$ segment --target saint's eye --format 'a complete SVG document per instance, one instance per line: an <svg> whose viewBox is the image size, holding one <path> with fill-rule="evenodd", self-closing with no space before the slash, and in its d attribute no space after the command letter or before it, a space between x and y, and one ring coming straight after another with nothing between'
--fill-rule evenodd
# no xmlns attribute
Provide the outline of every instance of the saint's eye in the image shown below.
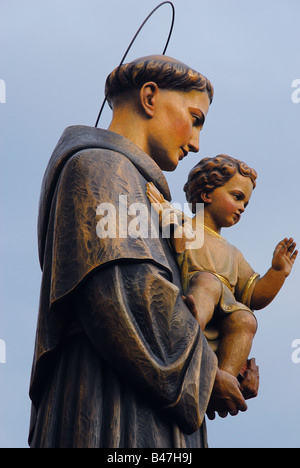
<svg viewBox="0 0 300 468"><path fill-rule="evenodd" d="M192 116L193 120L193 125L198 127L202 127L203 125L203 117L197 114L193 114Z"/></svg>

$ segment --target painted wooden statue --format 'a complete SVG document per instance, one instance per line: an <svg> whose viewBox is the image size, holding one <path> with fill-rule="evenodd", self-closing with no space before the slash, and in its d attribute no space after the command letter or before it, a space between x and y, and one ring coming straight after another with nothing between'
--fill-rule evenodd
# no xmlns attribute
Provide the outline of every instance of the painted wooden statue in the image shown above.
<svg viewBox="0 0 300 468"><path fill-rule="evenodd" d="M112 72L107 79L108 101L113 111L112 121L108 130L82 126L69 127L63 133L49 161L42 184L38 224L39 252L42 275L39 313L30 389L32 413L29 441L31 447L206 447L205 414L209 405L212 412L236 414L247 409L245 396L257 374L255 368L243 388L233 376L218 368L217 360L196 320L184 300L179 268L167 240L160 237L127 235L132 210L137 202L144 205L150 214L150 204L146 194L146 184L152 181L167 201L172 199L162 170L173 171L184 156L199 149L199 134L212 101L213 87L204 76L177 60L163 56L151 56L138 59ZM112 229L106 229L102 222L109 211Z"/></svg>
<svg viewBox="0 0 300 468"><path fill-rule="evenodd" d="M180 269L185 297L212 348L217 354L219 368L237 377L242 377L256 331L257 326L253 310L259 310L269 305L276 296L290 273L297 256L296 244L292 238L284 238L275 248L271 267L263 277L255 272L238 249L230 244L220 234L222 228L230 227L239 222L249 202L256 184L257 172L243 162L226 155L219 155L213 158L204 158L191 170L184 191L194 213L197 203L204 203L204 224L199 223L196 215L192 220L173 208L163 197L151 182L147 187L147 194L155 209L160 214L161 224L173 223L172 243ZM204 229L204 240L200 248L193 248L191 242L193 229ZM188 228L185 233L185 222Z"/></svg>

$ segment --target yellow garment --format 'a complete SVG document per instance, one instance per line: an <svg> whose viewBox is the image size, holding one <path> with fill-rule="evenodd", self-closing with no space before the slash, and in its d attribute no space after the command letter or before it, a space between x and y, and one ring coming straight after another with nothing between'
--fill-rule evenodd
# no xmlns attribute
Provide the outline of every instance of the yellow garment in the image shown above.
<svg viewBox="0 0 300 468"><path fill-rule="evenodd" d="M197 273L202 271L211 273L221 281L222 287L222 292L220 301L215 315L204 332L213 350L217 351L219 334L216 322L216 315L231 313L238 310L245 310L252 313L250 309L251 299L255 286L259 276L247 262L240 251L229 243L221 236L209 228L202 226L204 229L204 242L202 247L198 249L187 249L181 254L177 254L177 260L180 268L184 294L188 293L191 278Z"/></svg>

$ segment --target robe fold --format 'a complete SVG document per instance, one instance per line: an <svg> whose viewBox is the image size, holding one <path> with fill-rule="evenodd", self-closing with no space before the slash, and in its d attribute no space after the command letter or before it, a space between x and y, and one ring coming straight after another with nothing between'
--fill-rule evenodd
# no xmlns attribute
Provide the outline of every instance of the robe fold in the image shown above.
<svg viewBox="0 0 300 468"><path fill-rule="evenodd" d="M166 199L170 200L170 192L163 173L152 159L127 139L109 131L83 126L74 126L66 129L51 156L42 184L38 225L39 254L42 273L39 313L30 388L32 403L32 413L29 443L31 447L107 447L111 448L134 447L154 448L189 447L203 447L207 446L204 416L213 386L217 367L216 359L198 325L181 298L182 291L179 271L167 241L152 230L150 205L146 195L146 182L154 182ZM148 228L139 232L138 224Z"/></svg>

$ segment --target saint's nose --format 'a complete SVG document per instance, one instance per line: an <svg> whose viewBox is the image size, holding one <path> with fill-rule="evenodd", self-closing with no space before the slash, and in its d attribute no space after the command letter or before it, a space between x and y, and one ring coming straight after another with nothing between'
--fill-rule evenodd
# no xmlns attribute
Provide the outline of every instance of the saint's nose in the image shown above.
<svg viewBox="0 0 300 468"><path fill-rule="evenodd" d="M199 150L199 144L200 136L200 132L197 134L194 133L192 137L189 142L189 151L194 152L198 152Z"/></svg>

